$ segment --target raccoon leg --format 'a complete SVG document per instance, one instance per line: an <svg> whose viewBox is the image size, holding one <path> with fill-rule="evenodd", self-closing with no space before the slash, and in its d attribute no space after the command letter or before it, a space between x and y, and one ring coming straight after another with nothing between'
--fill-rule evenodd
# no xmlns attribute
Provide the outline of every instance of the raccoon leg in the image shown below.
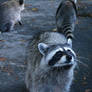
<svg viewBox="0 0 92 92"><path fill-rule="evenodd" d="M19 25L22 25L21 16L19 14L18 18L17 23L19 23Z"/></svg>

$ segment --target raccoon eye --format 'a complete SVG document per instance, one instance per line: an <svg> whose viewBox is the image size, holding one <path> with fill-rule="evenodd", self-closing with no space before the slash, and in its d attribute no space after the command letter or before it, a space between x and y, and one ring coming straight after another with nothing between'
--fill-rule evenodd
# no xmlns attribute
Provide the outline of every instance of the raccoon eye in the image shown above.
<svg viewBox="0 0 92 92"><path fill-rule="evenodd" d="M56 52L56 53L49 62L50 67L51 66L55 64L55 63L59 61L63 54L63 52L61 51L60 51Z"/></svg>
<svg viewBox="0 0 92 92"><path fill-rule="evenodd" d="M68 49L67 51L70 52L72 51Z"/></svg>

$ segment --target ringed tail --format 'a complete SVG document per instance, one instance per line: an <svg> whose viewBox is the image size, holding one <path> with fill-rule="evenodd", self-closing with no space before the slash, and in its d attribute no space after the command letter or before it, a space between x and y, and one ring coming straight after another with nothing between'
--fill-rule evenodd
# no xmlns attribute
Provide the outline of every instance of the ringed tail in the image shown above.
<svg viewBox="0 0 92 92"><path fill-rule="evenodd" d="M77 17L76 19L77 15L77 10L76 6L77 0L72 1L74 0L65 0L61 2L57 10L56 15L56 21L57 31L60 33L64 34L67 39L69 44L72 44L72 40L74 36L73 37L73 33L76 23L76 21Z"/></svg>

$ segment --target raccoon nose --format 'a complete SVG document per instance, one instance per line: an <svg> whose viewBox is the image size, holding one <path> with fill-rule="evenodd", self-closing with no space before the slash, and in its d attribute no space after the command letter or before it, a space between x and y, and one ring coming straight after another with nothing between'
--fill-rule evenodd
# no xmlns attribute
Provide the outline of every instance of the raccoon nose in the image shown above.
<svg viewBox="0 0 92 92"><path fill-rule="evenodd" d="M72 56L71 55L67 55L66 58L68 62L70 62L72 58Z"/></svg>

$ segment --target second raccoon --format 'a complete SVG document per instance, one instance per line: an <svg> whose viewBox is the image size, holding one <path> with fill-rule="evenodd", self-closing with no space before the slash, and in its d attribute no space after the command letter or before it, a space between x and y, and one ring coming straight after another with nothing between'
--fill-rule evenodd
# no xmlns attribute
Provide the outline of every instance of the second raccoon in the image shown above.
<svg viewBox="0 0 92 92"><path fill-rule="evenodd" d="M21 11L25 10L24 9L24 0L9 0L11 1L7 1L5 2L0 4L0 31L3 32L7 32L13 30L14 26L17 22L21 25Z"/></svg>

